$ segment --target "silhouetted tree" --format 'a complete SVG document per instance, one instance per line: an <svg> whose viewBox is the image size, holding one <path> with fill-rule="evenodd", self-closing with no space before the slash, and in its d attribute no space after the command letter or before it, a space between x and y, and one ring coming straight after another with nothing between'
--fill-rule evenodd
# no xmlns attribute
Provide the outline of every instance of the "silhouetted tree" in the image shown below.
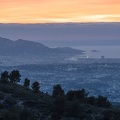
<svg viewBox="0 0 120 120"><path fill-rule="evenodd" d="M64 90L62 89L60 84L58 84L54 86L53 89L53 94L52 92L53 96L54 97L55 97L59 95L59 96L63 96L64 94Z"/></svg>
<svg viewBox="0 0 120 120"><path fill-rule="evenodd" d="M1 73L1 79L3 83L7 83L8 82L9 74L8 76L8 71L5 71Z"/></svg>
<svg viewBox="0 0 120 120"><path fill-rule="evenodd" d="M24 84L24 88L25 87L29 88L30 82L31 81L27 78L25 78Z"/></svg>
<svg viewBox="0 0 120 120"><path fill-rule="evenodd" d="M97 105L97 98L93 96L91 96L87 98L87 103L93 105Z"/></svg>
<svg viewBox="0 0 120 120"><path fill-rule="evenodd" d="M10 82L14 83L19 82L20 82L20 78L21 76L18 70L13 70L10 74L9 76Z"/></svg>
<svg viewBox="0 0 120 120"><path fill-rule="evenodd" d="M80 90L68 91L66 95L68 101L69 99L71 101L72 100L76 100L74 99L79 100L85 102L86 98L88 95L88 93L84 90L86 89L84 89Z"/></svg>
<svg viewBox="0 0 120 120"><path fill-rule="evenodd" d="M36 81L32 84L32 88L35 93L39 92L40 86L39 82L37 81Z"/></svg>
<svg viewBox="0 0 120 120"><path fill-rule="evenodd" d="M97 101L97 106L99 107L103 107L110 108L111 107L111 103L110 103L108 99L107 101L107 97L101 96L102 95L98 96Z"/></svg>

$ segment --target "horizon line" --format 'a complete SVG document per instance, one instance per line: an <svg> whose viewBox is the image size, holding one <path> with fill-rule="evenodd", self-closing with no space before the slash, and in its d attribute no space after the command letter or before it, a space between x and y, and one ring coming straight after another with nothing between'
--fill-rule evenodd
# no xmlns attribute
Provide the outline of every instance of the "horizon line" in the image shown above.
<svg viewBox="0 0 120 120"><path fill-rule="evenodd" d="M100 24L109 23L107 24L112 23L120 23L120 22L116 21L118 22L52 22L48 23L50 22L40 23L0 23L1 24L18 24L25 25L29 24L29 25L42 24L92 24L96 23Z"/></svg>

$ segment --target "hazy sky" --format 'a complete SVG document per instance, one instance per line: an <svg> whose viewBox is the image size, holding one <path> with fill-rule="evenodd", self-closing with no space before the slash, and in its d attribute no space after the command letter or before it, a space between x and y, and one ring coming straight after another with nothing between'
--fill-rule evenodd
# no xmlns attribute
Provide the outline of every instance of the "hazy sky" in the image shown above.
<svg viewBox="0 0 120 120"><path fill-rule="evenodd" d="M108 44L112 45L116 44L116 45L120 44L120 23L73 23L65 23L63 24L0 24L0 37L3 37L8 38L13 40L22 39L34 41L37 41L45 44L46 45L58 46L62 46L81 45L85 45L83 44L90 45L95 45L93 44L102 45Z"/></svg>
<svg viewBox="0 0 120 120"><path fill-rule="evenodd" d="M120 0L0 0L0 23L43 23L66 22L120 22Z"/></svg>

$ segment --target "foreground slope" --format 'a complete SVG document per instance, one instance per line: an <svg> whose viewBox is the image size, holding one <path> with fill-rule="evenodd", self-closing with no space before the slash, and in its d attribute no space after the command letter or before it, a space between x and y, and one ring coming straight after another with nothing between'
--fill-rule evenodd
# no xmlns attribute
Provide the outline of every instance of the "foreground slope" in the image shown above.
<svg viewBox="0 0 120 120"><path fill-rule="evenodd" d="M54 98L48 94L43 92L35 93L30 89L29 89L17 84L9 83L5 84L0 82L0 119L3 120L29 120L27 119L32 120L120 120L120 111L119 109L111 108L104 108L98 107L91 105L76 101L71 102L64 99L63 98L63 97ZM59 111L59 114L56 114L56 111ZM64 102L63 102L64 100L66 101ZM61 114L60 112L61 110ZM54 118L53 116L54 114Z"/></svg>

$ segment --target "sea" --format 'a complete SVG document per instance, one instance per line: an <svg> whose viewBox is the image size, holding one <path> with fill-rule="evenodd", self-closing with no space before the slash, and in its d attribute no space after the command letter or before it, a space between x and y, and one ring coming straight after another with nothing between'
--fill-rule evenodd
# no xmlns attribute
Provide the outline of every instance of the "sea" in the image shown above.
<svg viewBox="0 0 120 120"><path fill-rule="evenodd" d="M106 45L100 46L102 45L98 46L100 45L90 45L88 46L73 46L73 48L81 50L82 50L86 51L83 53L85 53L87 57L94 58L101 58L101 56L103 56L107 58L120 58L120 45Z"/></svg>

